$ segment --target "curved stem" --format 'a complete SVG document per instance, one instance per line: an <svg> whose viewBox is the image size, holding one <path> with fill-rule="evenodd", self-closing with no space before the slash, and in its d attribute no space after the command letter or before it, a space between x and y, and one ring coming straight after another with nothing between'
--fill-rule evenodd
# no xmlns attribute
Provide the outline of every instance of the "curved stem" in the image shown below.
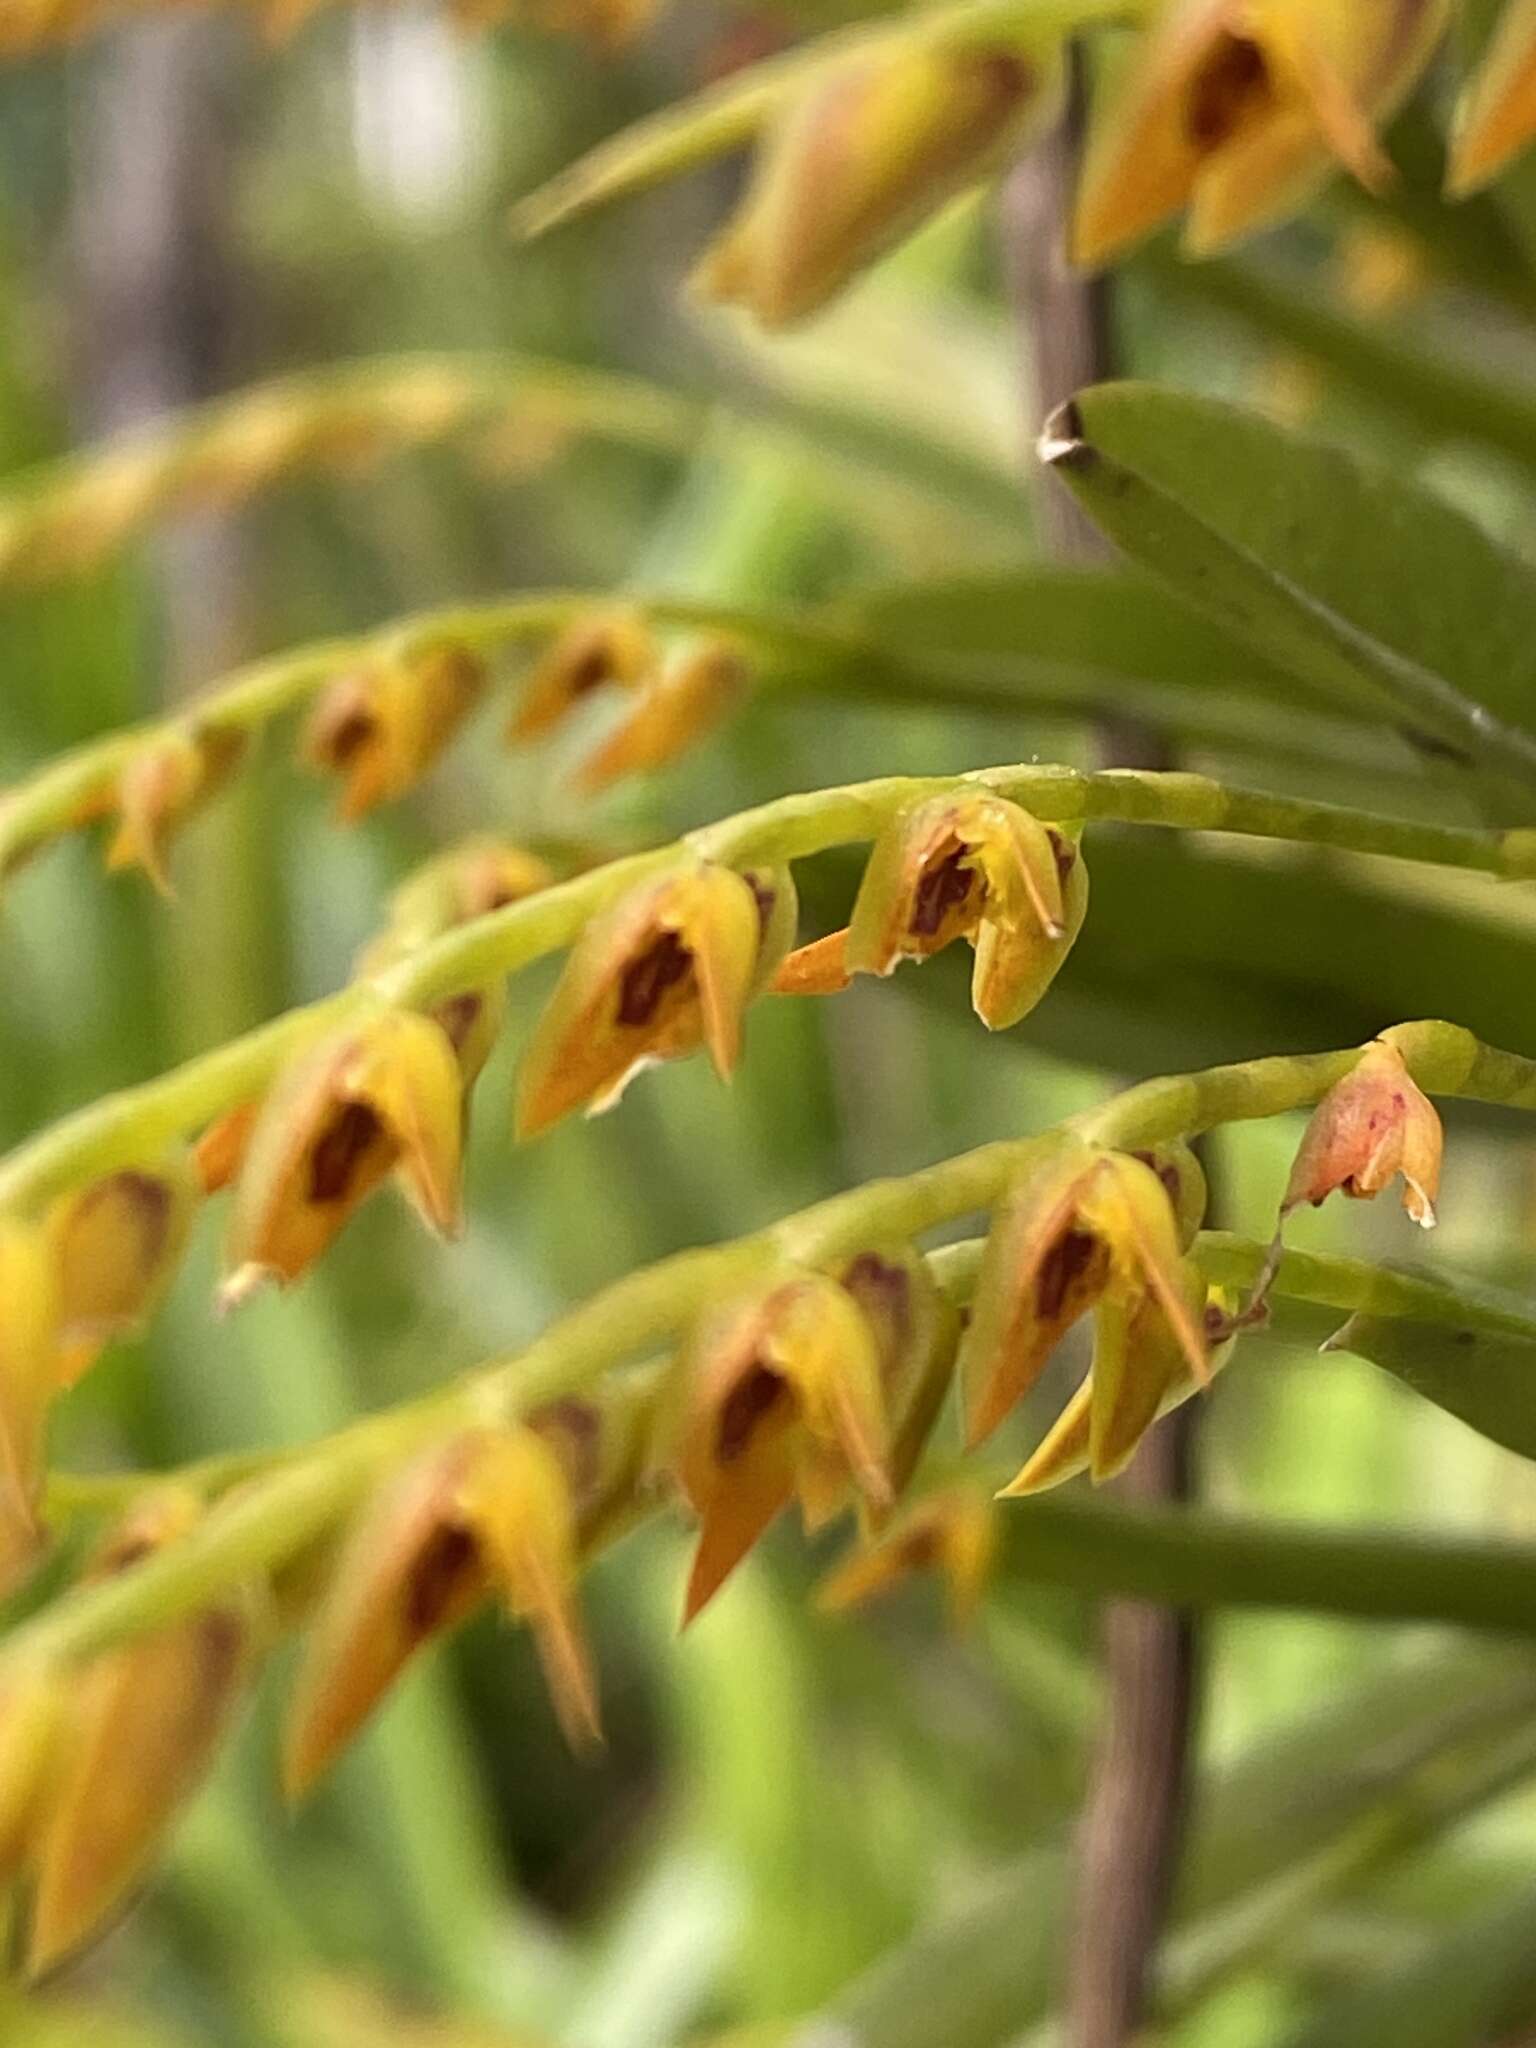
<svg viewBox="0 0 1536 2048"><path fill-rule="evenodd" d="M1536 831L1477 831L1391 820L1341 807L1229 788L1201 775L1128 770L1089 773L1051 765L995 768L960 777L892 778L786 797L690 833L673 845L613 862L453 929L402 962L151 1080L97 1101L60 1122L0 1160L0 1207L27 1207L83 1179L139 1161L261 1092L284 1062L329 1030L384 1003L420 1008L494 981L569 943L588 921L641 881L690 856L740 866L788 862L841 845L871 840L899 812L924 798L982 787L1010 797L1047 822L1099 819L1297 841L1514 876L1536 874ZM1217 1069L1209 1076L1154 1083L1081 1121L1090 1130L1108 1116L1106 1142L1156 1142L1169 1120L1188 1132L1251 1113L1243 1106L1256 1086L1255 1071L1295 1067L1302 1087L1311 1086L1308 1061ZM1427 1058L1431 1033L1453 1072L1475 1041L1447 1026L1415 1026ZM1509 1100L1499 1089L1524 1087L1519 1060L1482 1100ZM1333 1079L1349 1057L1334 1054Z"/></svg>
<svg viewBox="0 0 1536 2048"><path fill-rule="evenodd" d="M9 1653L18 1658L81 1658L196 1609L242 1579L273 1568L346 1515L381 1475L418 1448L471 1423L516 1418L562 1396L623 1384L613 1371L676 1338L709 1303L782 1264L821 1265L880 1241L906 1241L994 1206L1040 1137L992 1143L903 1178L872 1182L806 1209L749 1238L675 1255L618 1281L556 1321L533 1344L405 1407L369 1418L257 1475L237 1459L203 1466L205 1481L231 1487L184 1540L128 1572L80 1589L15 1632ZM1445 1571L1421 1580L1387 1567L1397 1548L1380 1539L1348 1537L1317 1553L1299 1537L1295 1573L1269 1583L1253 1565L1253 1599L1284 1605L1304 1595L1342 1611L1402 1618L1434 1599L1439 1618L1536 1630L1536 1553L1473 1545L1483 1566L1509 1564L1494 1591L1468 1592L1480 1575L1454 1545ZM1227 1102L1232 1117L1262 1117L1312 1104L1359 1055L1354 1050L1222 1069L1132 1089L1095 1114L1100 1138L1124 1128L1140 1141L1155 1097L1159 1138L1199 1129L1214 1099ZM1483 1046L1454 1026L1423 1024L1398 1027L1394 1036L1423 1086L1536 1108L1536 1064ZM1099 1590L1219 1602L1224 1538L1202 1546L1193 1516L1193 1564L1186 1540L1173 1534L1154 1555L1168 1560L1167 1577L1150 1587L1118 1540L1102 1545ZM1301 1267L1306 1285L1337 1285L1346 1308L1364 1284L1352 1262L1311 1261ZM938 1254L950 1285L963 1285L966 1253ZM1418 1314L1424 1302L1407 1279L1402 1307ZM1065 1541L1057 1572L1084 1570ZM1234 1257L1232 1240L1216 1240L1218 1256ZM1356 1583L1357 1557L1373 1569ZM1196 1120L1180 1125L1175 1102ZM1112 1527L1099 1510L1090 1528Z"/></svg>

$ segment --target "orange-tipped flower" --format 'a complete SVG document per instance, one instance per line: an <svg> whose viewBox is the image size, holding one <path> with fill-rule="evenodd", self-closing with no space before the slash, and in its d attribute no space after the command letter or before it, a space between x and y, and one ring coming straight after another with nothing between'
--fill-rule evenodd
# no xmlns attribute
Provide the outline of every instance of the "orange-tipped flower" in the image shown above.
<svg viewBox="0 0 1536 2048"><path fill-rule="evenodd" d="M44 1228L56 1275L58 1379L69 1386L88 1370L108 1342L139 1330L153 1311L176 1270L195 1209L196 1190L188 1161L179 1155L149 1168L122 1169L60 1198L49 1210Z"/></svg>
<svg viewBox="0 0 1536 2048"><path fill-rule="evenodd" d="M1391 175L1375 130L1402 102L1427 65L1447 23L1447 0L1194 0L1172 0L1135 60L1125 88L1096 123L1076 210L1072 254L1081 264L1097 266L1187 206L1186 246L1194 253L1211 253L1298 210L1339 162L1372 188Z"/></svg>
<svg viewBox="0 0 1536 2048"><path fill-rule="evenodd" d="M849 1291L825 1275L804 1273L755 1289L705 1317L682 1360L684 1412L676 1463L680 1485L702 1523L685 1602L685 1621L692 1620L797 1491L809 1522L817 1524L840 1504L849 1483L877 1507L890 1501L888 1426L882 1389L880 1345L868 1319Z"/></svg>
<svg viewBox="0 0 1536 2048"><path fill-rule="evenodd" d="M1058 69L1053 59L1001 43L991 47L951 47L904 35L819 71L769 130L761 144L749 193L739 213L699 267L698 284L709 297L741 303L769 328L792 323L821 307L861 270L951 198L979 182L1011 156L1054 106Z"/></svg>
<svg viewBox="0 0 1536 2048"><path fill-rule="evenodd" d="M452 1234L459 1224L464 1082L458 1056L444 1028L431 1018L404 1011L384 1011L345 1028L299 1059L271 1090L251 1130L238 1183L228 1242L229 1278L222 1293L226 1304L236 1302L267 1278L284 1285L301 1275L334 1239L359 1204L393 1172L422 1220L440 1234Z"/></svg>
<svg viewBox="0 0 1536 2048"><path fill-rule="evenodd" d="M973 1488L957 1487L927 1496L900 1514L877 1539L861 1546L831 1572L818 1589L817 1604L826 1612L841 1612L881 1596L918 1574L935 1572L944 1583L951 1626L959 1633L973 1620L996 1560L998 1539L997 1510L991 1501Z"/></svg>
<svg viewBox="0 0 1536 2048"><path fill-rule="evenodd" d="M207 1770L244 1688L250 1665L252 1627L244 1603L231 1602L165 1628L91 1662L72 1689L71 1724L34 1843L35 1896L27 1947L27 1970L39 1975L79 1948L109 1917L142 1876L172 1821ZM199 1511L191 1497L169 1492L141 1505L98 1557L93 1577L124 1569L182 1536Z"/></svg>
<svg viewBox="0 0 1536 2048"><path fill-rule="evenodd" d="M740 650L728 642L703 639L678 652L638 690L633 703L619 723L582 763L575 778L579 787L593 794L627 775L651 771L670 762L713 731L741 701L749 679L750 669Z"/></svg>
<svg viewBox="0 0 1536 2048"><path fill-rule="evenodd" d="M1389 1041L1377 1040L1368 1046L1350 1073L1324 1096L1310 1120L1291 1173L1281 1209L1282 1218L1302 1204L1319 1205L1336 1190L1353 1199L1372 1199L1401 1174L1404 1182L1403 1208L1421 1228L1433 1227L1443 1151L1443 1130L1436 1110L1411 1077L1399 1052Z"/></svg>
<svg viewBox="0 0 1536 2048"><path fill-rule="evenodd" d="M1447 176L1448 190L1456 196L1465 196L1487 184L1536 138L1536 0L1510 0L1479 68L1465 90L1456 112Z"/></svg>
<svg viewBox="0 0 1536 2048"><path fill-rule="evenodd" d="M974 1444L991 1433L1036 1381L1064 1334L1088 1310L1107 1302L1114 1314L1127 1314L1150 1299L1164 1314L1193 1375L1203 1382L1208 1375L1207 1342L1201 1319L1190 1308L1184 1251L1188 1225L1155 1164L1066 1137L1039 1146L999 1210L988 1238L960 1359L968 1438Z"/></svg>
<svg viewBox="0 0 1536 2048"><path fill-rule="evenodd" d="M583 1103L597 1112L610 1106L640 1067L706 1048L719 1076L728 1078L738 1059L746 1005L772 975L793 936L796 913L794 885L787 869L742 875L716 864L698 864L639 887L590 924L576 944L525 1055L518 1083L517 1129L523 1139L542 1131Z"/></svg>
<svg viewBox="0 0 1536 2048"><path fill-rule="evenodd" d="M905 959L926 958L962 937L976 950L971 995L976 1014L993 1031L1012 1027L1040 1001L1069 953L1087 913L1087 872L1075 834L1043 825L1018 805L997 796L935 797L893 820L875 843L855 904L844 952L849 970L886 975Z"/></svg>
<svg viewBox="0 0 1536 2048"><path fill-rule="evenodd" d="M1207 1381L1195 1375L1178 1334L1154 1299L1133 1303L1105 1300L1099 1311L1092 1368L1058 1419L999 1498L1019 1498L1046 1491L1085 1471L1099 1484L1124 1469L1151 1424L1200 1390ZM1208 1294L1193 1270L1184 1276L1189 1313L1201 1317L1214 1340L1207 1356L1207 1378L1214 1378L1230 1359L1236 1342L1230 1322L1236 1298L1220 1290Z"/></svg>
<svg viewBox="0 0 1536 2048"><path fill-rule="evenodd" d="M576 1534L571 1490L561 1458L542 1435L529 1428L469 1430L418 1458L365 1509L343 1551L309 1640L285 1736L283 1783L291 1800L304 1795L354 1735L412 1656L429 1640L463 1619L494 1590L532 1628L561 1722L574 1745L598 1739L599 1725L589 1661L574 1601Z"/></svg>
<svg viewBox="0 0 1536 2048"><path fill-rule="evenodd" d="M507 731L508 740L519 743L537 738L560 726L577 705L608 685L635 686L656 670L659 649L643 613L628 609L614 609L577 621L557 638L533 667Z"/></svg>
<svg viewBox="0 0 1536 2048"><path fill-rule="evenodd" d="M338 678L320 695L305 729L301 752L309 765L343 778L339 816L351 823L381 803L397 799L414 787L432 766L482 694L486 680L485 664L471 650L451 642L406 653L372 668Z"/></svg>
<svg viewBox="0 0 1536 2048"><path fill-rule="evenodd" d="M112 799L118 822L105 859L110 872L136 866L145 871L161 894L171 894L165 858L175 831L224 784L244 751L244 735L228 729L199 730L195 726L161 734L135 750L118 774Z"/></svg>
<svg viewBox="0 0 1536 2048"><path fill-rule="evenodd" d="M43 1234L22 1224L0 1221L0 1593L10 1589L34 1558L41 1540L39 1509L46 1424L56 1387L58 1300L56 1268Z"/></svg>

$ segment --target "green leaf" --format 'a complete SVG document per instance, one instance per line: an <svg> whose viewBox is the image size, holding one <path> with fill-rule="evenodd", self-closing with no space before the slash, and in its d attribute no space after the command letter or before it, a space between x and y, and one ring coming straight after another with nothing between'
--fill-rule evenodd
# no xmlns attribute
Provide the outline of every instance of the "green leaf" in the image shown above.
<svg viewBox="0 0 1536 2048"><path fill-rule="evenodd" d="M1479 766L1495 782L1536 786L1536 581L1526 566L1440 499L1344 451L1302 436L1241 408L1128 382L1092 388L1055 417L1042 441L1042 453L1109 537L1202 612L1351 711L1384 712Z"/></svg>
<svg viewBox="0 0 1536 2048"><path fill-rule="evenodd" d="M1526 1886L1509 1899L1468 1916L1448 1934L1396 1969L1342 1995L1287 2038L1282 2048L1476 2048L1529 2022L1536 2009L1536 1889Z"/></svg>
<svg viewBox="0 0 1536 2048"><path fill-rule="evenodd" d="M1456 1325L1362 1313L1354 1315L1328 1343L1328 1350L1346 1351L1369 1360L1485 1437L1525 1457L1536 1459L1536 1340L1498 1332L1470 1319Z"/></svg>

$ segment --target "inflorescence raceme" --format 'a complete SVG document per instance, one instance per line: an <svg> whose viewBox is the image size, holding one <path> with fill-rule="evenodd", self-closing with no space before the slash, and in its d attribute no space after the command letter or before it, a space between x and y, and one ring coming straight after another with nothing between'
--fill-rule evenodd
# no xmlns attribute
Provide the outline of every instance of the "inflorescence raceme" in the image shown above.
<svg viewBox="0 0 1536 2048"><path fill-rule="evenodd" d="M1145 1085L1066 1126L832 1199L753 1238L685 1254L629 1277L571 1313L521 1355L297 1455L229 1461L95 1495L127 1509L79 1586L15 1634L0 1667L0 1874L30 1879L29 1967L40 1971L81 1943L141 1873L279 1629L308 1629L282 1767L292 1797L309 1789L419 1648L489 1599L531 1627L563 1727L578 1745L597 1739L599 1704L574 1592L581 1565L645 1511L675 1499L699 1524L683 1612L691 1619L787 1505L813 1530L856 1509L866 1547L828 1583L834 1605L928 1563L945 1572L957 1612L974 1604L996 1542L975 1484L944 1478L935 1429L954 1386L972 1446L1013 1415L1069 1329L1093 1316L1093 1362L1059 1420L1003 1491L1030 1494L1079 1472L1113 1475L1158 1415L1210 1382L1276 1282L1280 1256L1258 1257L1246 1305L1201 1267L1204 1180L1187 1138L1216 1123L1315 1105L1279 1214L1337 1191L1366 1198L1400 1175L1410 1215L1430 1223L1442 1140L1428 1090L1536 1108L1536 1066L1434 1023L1401 1027L1359 1051L1266 1061ZM91 1111L64 1147L13 1156L0 1258L0 1430L9 1570L21 1573L44 1535L46 1417L57 1392L154 1306L203 1191L234 1181L226 1301L303 1273L367 1194L391 1178L434 1230L454 1228L467 1095L499 1024L501 990L482 942L562 890L533 856L483 840L439 860L401 892L366 978L205 1127L195 1153L165 1136L208 1098L173 1075L124 1101L94 1172ZM518 1104L525 1130L613 1097L639 1065L702 1048L728 1074L747 1005L789 967L796 907L788 857L739 869L695 845L628 863L610 897L586 888L567 971L531 1046ZM1046 992L1087 904L1078 821L1047 824L988 784L857 798L858 832L876 842L830 984L964 938L976 949L975 1005L989 1023L1008 1023ZM922 1250L925 1233L981 1211L993 1219L980 1259ZM135 1699L134 1798L118 1800L111 1716ZM762 815L712 829L744 853L769 852ZM811 844L803 798L778 817L781 857ZM418 964L446 944L467 948L445 986ZM119 1159L140 1115L160 1147ZM850 832L845 791L830 797L838 837Z"/></svg>

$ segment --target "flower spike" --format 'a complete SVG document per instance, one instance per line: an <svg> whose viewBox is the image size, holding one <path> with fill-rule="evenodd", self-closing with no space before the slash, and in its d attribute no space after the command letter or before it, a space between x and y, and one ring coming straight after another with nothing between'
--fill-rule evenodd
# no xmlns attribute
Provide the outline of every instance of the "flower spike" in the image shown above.
<svg viewBox="0 0 1536 2048"><path fill-rule="evenodd" d="M1447 175L1447 187L1452 196L1465 197L1487 184L1536 138L1536 0L1509 0L1480 67L1468 85L1456 110Z"/></svg>
<svg viewBox="0 0 1536 2048"><path fill-rule="evenodd" d="M877 1508L890 1502L887 1428L879 1343L863 1311L848 1291L826 1275L805 1274L772 1283L732 1301L702 1321L682 1360L684 1413L676 1459L678 1481L702 1524L685 1600L684 1624L694 1618L798 1490L804 1514L815 1525L836 1509L849 1482Z"/></svg>
<svg viewBox="0 0 1536 2048"><path fill-rule="evenodd" d="M1187 247L1195 254L1210 254L1296 211L1340 161L1369 187L1379 187L1391 173L1374 135L1377 125L1399 106L1428 64L1447 23L1445 0L1171 0L1137 58L1125 89L1095 125L1073 227L1073 256L1083 266L1101 265L1188 205Z"/></svg>
<svg viewBox="0 0 1536 2048"><path fill-rule="evenodd" d="M1157 1165L1066 1136L1040 1147L998 1211L986 1246L960 1362L968 1440L975 1445L991 1434L1035 1382L1067 1330L1086 1312L1108 1301L1116 1314L1149 1302L1166 1317L1191 1372L1203 1383L1208 1376L1206 1335L1188 1300L1183 1225Z"/></svg>
<svg viewBox="0 0 1536 2048"><path fill-rule="evenodd" d="M237 1187L228 1245L230 1273L220 1299L231 1306L268 1278L283 1286L300 1276L330 1244L362 1200L394 1171L412 1205L433 1230L445 1236L458 1229L465 1079L453 1046L439 1022L412 1012L384 1010L359 1025L348 1027L303 1056L270 1091L250 1133Z"/></svg>
<svg viewBox="0 0 1536 2048"><path fill-rule="evenodd" d="M349 1742L410 1659L430 1640L467 1617L492 1591L500 1591L510 1614L531 1624L563 1728L577 1748L599 1739L599 1724L589 1662L572 1595L576 1564L575 1520L569 1481L557 1452L532 1428L470 1430L418 1457L365 1509L347 1540L310 1635L285 1734L283 1780L290 1801L301 1799Z"/></svg>
<svg viewBox="0 0 1536 2048"><path fill-rule="evenodd" d="M927 958L962 937L976 950L971 994L975 1011L990 1030L1009 1029L1042 999L1075 941L1087 911L1087 872L1075 834L1045 826L1007 798L980 796L934 798L897 817L875 842L856 901L843 955L849 971L889 975L902 960Z"/></svg>
<svg viewBox="0 0 1536 2048"><path fill-rule="evenodd" d="M1349 1074L1329 1091L1312 1115L1294 1163L1282 1205L1281 1220L1302 1204L1319 1205L1337 1190L1352 1199L1372 1199L1400 1175L1404 1180L1403 1208L1424 1229L1433 1227L1443 1151L1443 1130L1435 1108L1413 1080L1398 1050L1388 1039L1372 1041Z"/></svg>
<svg viewBox="0 0 1536 2048"><path fill-rule="evenodd" d="M427 773L481 696L487 679L483 661L469 649L452 642L415 650L381 666L337 678L318 699L304 732L301 751L307 764L342 777L339 816L352 823L377 806L405 795Z"/></svg>
<svg viewBox="0 0 1536 2048"><path fill-rule="evenodd" d="M524 1057L518 1085L517 1131L526 1140L586 1102L597 1112L611 1106L640 1067L706 1048L720 1078L729 1078L739 1055L743 1018L748 1002L772 974L792 939L796 909L793 883L786 869L747 876L717 865L700 863L633 891L590 925L578 941Z"/></svg>

